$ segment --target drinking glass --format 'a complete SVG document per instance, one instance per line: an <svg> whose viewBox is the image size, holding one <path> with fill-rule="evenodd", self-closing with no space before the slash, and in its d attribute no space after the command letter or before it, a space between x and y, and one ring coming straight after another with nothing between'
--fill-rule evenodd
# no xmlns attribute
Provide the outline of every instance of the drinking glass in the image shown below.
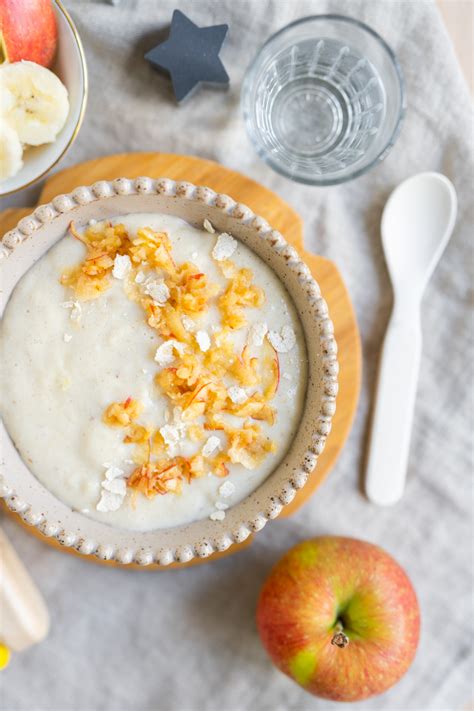
<svg viewBox="0 0 474 711"><path fill-rule="evenodd" d="M385 158L397 138L406 106L402 71L394 53L382 38L368 26L352 18L330 14L303 18L283 28L269 39L259 52L247 71L242 90L242 109L249 136L260 156L276 171L298 182L321 186L335 184L357 177Z"/></svg>

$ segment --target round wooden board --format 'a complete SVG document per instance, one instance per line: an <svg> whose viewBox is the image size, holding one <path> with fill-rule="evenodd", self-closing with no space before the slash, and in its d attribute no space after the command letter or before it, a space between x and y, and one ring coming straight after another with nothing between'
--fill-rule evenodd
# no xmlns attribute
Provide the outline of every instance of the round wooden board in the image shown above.
<svg viewBox="0 0 474 711"><path fill-rule="evenodd" d="M322 294L328 304L330 315L334 325L340 371L336 413L333 419L332 430L316 468L305 487L299 491L292 503L284 508L280 518L289 516L302 506L324 479L332 468L348 436L356 409L359 394L361 374L361 350L359 333L353 307L341 276L334 263L323 257L306 252L303 245L303 224L299 215L276 194L249 178L214 162L196 157L173 154L149 153L134 153L108 156L82 163L53 175L46 181L37 204L47 203L57 195L69 192L81 185L88 185L102 179L109 180L123 176L131 178L142 176L170 178L207 186L218 192L226 193L236 200L249 206L253 211L266 219L271 226L280 231L287 241L295 247L308 265L321 288ZM8 209L0 213L0 235L14 227L21 217L31 212L33 208ZM216 554L202 561L208 561L239 550L250 542L251 538L243 544L233 546L223 554ZM75 552L60 545L53 540L38 534L44 540L63 550ZM27 530L37 533L35 528L26 525ZM91 556L76 554L91 560Z"/></svg>

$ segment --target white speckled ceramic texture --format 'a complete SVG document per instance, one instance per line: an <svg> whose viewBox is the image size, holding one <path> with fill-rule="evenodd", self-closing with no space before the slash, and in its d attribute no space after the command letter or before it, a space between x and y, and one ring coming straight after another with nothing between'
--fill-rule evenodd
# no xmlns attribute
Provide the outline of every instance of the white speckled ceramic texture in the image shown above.
<svg viewBox="0 0 474 711"><path fill-rule="evenodd" d="M330 431L337 393L337 348L326 304L309 269L300 259L296 250L287 244L282 236L246 206L208 188L162 178L156 180L144 177L133 180L120 178L111 182L101 181L89 187L80 186L70 194L57 196L49 204L40 206L4 236L0 248L0 308L2 313L17 282L48 249L63 237L72 219L81 227L91 219L100 220L128 213L168 213L179 217L200 228L207 217L218 231L231 233L259 255L278 275L295 303L305 335L308 363L308 380L305 406L299 430L282 462L252 494L227 511L224 521L199 520L185 526L146 532L131 532L94 521L68 507L49 492L25 466L2 423L0 434L1 461L0 466L0 493L9 508L20 515L26 523L36 527L45 535L84 554L124 564L130 563L167 565L174 562L185 563L196 557L204 558L242 542L251 534L262 529L269 519L275 519L305 483L316 464Z"/></svg>

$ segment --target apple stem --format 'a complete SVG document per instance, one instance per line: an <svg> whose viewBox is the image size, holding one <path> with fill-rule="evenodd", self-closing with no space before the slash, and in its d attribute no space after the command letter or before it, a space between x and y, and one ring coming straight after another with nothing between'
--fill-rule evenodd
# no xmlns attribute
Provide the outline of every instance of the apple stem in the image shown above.
<svg viewBox="0 0 474 711"><path fill-rule="evenodd" d="M342 624L339 620L335 627L335 631L333 636L330 643L340 648L345 648L349 643L349 637L344 633Z"/></svg>

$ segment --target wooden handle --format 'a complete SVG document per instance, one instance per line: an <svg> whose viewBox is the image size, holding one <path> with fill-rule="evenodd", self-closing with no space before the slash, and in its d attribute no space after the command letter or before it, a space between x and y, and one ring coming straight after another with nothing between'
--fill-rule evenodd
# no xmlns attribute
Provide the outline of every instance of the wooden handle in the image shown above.
<svg viewBox="0 0 474 711"><path fill-rule="evenodd" d="M47 635L49 628L49 616L46 606L40 593L23 564L20 560L4 532L0 528L0 641L12 651L19 652L40 641Z"/></svg>

